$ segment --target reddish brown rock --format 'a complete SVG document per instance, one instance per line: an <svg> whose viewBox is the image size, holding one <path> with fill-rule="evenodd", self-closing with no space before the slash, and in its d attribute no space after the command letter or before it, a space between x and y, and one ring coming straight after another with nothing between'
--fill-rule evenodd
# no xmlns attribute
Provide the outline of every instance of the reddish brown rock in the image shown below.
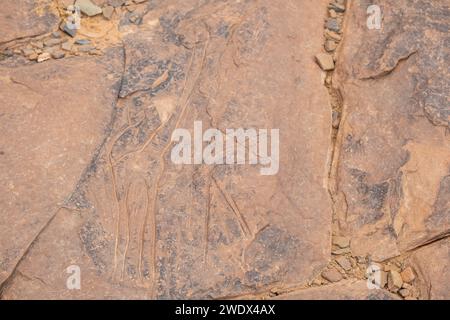
<svg viewBox="0 0 450 320"><path fill-rule="evenodd" d="M415 278L415 274L411 267L407 267L406 269L401 272L401 276L403 281L407 283L411 283Z"/></svg>
<svg viewBox="0 0 450 320"><path fill-rule="evenodd" d="M418 275L415 280L415 284L420 288L421 299L446 300L450 299L450 239L446 238L420 248L412 254L409 261L411 262Z"/></svg>
<svg viewBox="0 0 450 320"><path fill-rule="evenodd" d="M0 44L18 38L30 37L48 33L57 28L59 19L58 14L53 1L49 0L42 0L38 1L32 0L23 0L19 1L13 0L2 0L0 14L0 30L2 30L0 34Z"/></svg>
<svg viewBox="0 0 450 320"><path fill-rule="evenodd" d="M343 279L343 277L339 271L334 268L333 268L326 270L321 274L324 279L331 282L337 282Z"/></svg>
<svg viewBox="0 0 450 320"><path fill-rule="evenodd" d="M87 174L98 149L101 145L113 115L119 77L117 73L109 70L104 61L85 58L76 58L63 61L50 61L40 64L10 69L2 68L0 80L0 104L2 108L1 126L2 134L0 138L1 152L0 173L1 185L0 200L2 212L0 216L0 286L6 281L19 261L39 234L50 222L56 213L73 195L77 185ZM119 71L121 59L117 53L104 58L113 66L117 66ZM63 234L55 232L56 243ZM48 248L48 253L55 248Z"/></svg>
<svg viewBox="0 0 450 320"><path fill-rule="evenodd" d="M322 49L322 17L328 1L303 2L287 1L284 7L270 1L225 3L193 1L168 1L144 16L138 32L125 36L126 65L120 93L119 110L112 132L93 165L96 169L79 184L69 206L77 214L61 209L24 258L4 293L5 298L61 297L82 298L210 298L247 294L279 282L304 283L315 277L328 263L331 247L331 208L327 185L327 161L330 147L331 115L327 94L313 56ZM192 131L194 121L202 121L204 128L280 128L280 163L278 175L262 176L258 166L242 165L175 165L170 160L170 138L175 127ZM70 264L81 267L82 290L67 291L65 270ZM220 17L210 14L220 10ZM88 84L97 83L94 77Z"/></svg>
<svg viewBox="0 0 450 320"><path fill-rule="evenodd" d="M421 1L385 1L383 8L383 24L381 30L371 30L366 27L366 5L351 2L347 15L346 32L334 83L344 98L344 112L338 139L338 149L336 153L334 178L336 183L334 192L337 203L337 219L342 232L352 236L351 248L355 255L370 255L375 260L382 260L418 246L450 231L449 210L450 185L449 180L450 165L449 114L448 94L450 87L448 68L444 67L445 45L448 40L448 7L443 2Z"/></svg>

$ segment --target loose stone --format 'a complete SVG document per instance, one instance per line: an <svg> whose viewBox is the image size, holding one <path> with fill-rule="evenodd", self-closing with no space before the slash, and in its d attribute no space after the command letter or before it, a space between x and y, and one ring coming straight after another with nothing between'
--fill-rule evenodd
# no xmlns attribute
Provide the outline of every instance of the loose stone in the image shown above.
<svg viewBox="0 0 450 320"><path fill-rule="evenodd" d="M326 270L321 274L324 279L331 282L337 282L343 279L342 275L335 269L334 268L332 269Z"/></svg>
<svg viewBox="0 0 450 320"><path fill-rule="evenodd" d="M65 53L63 51L59 50L54 50L56 51L52 52L51 56L55 59L60 59L64 57L65 57Z"/></svg>
<svg viewBox="0 0 450 320"><path fill-rule="evenodd" d="M318 64L324 71L329 71L334 70L335 67L333 59L331 55L323 53L319 53L321 54L317 54L316 57L315 57Z"/></svg>
<svg viewBox="0 0 450 320"><path fill-rule="evenodd" d="M50 53L46 52L45 52L41 54L37 57L37 62L39 62L39 63L50 59L51 57Z"/></svg>
<svg viewBox="0 0 450 320"><path fill-rule="evenodd" d="M87 15L88 16L94 16L102 13L102 9L98 6L93 3L89 0L77 0L75 3L75 5L79 6L81 12Z"/></svg>
<svg viewBox="0 0 450 320"><path fill-rule="evenodd" d="M350 262L346 257L343 256L336 259L337 264L342 267L345 271L350 271L352 268L352 266Z"/></svg>
<svg viewBox="0 0 450 320"><path fill-rule="evenodd" d="M104 18L107 18L105 19L110 20L112 18L114 11L114 7L112 6L107 6L103 8L102 11Z"/></svg>
<svg viewBox="0 0 450 320"><path fill-rule="evenodd" d="M336 32L340 32L340 25L337 19L331 18L332 19L328 19L326 23L326 28L332 31Z"/></svg>

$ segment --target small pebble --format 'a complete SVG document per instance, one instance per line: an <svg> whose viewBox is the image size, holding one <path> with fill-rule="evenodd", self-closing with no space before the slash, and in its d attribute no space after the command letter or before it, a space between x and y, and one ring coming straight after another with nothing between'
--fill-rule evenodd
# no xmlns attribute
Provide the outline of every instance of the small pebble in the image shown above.
<svg viewBox="0 0 450 320"><path fill-rule="evenodd" d="M335 3L331 2L333 3L330 3L329 8L334 10L335 11L339 13L341 13L345 12L346 9L344 5L340 4L333 2Z"/></svg>
<svg viewBox="0 0 450 320"><path fill-rule="evenodd" d="M22 49L22 51L23 55L29 57L27 56L31 56L30 55L35 53L36 52L32 49L24 48L26 49Z"/></svg>
<svg viewBox="0 0 450 320"><path fill-rule="evenodd" d="M48 39L50 40L45 40L44 43L45 46L48 47L54 46L59 44L63 41L60 39Z"/></svg>
<svg viewBox="0 0 450 320"><path fill-rule="evenodd" d="M334 129L338 129L339 128L341 115L338 111L333 110L332 115L332 125Z"/></svg>
<svg viewBox="0 0 450 320"><path fill-rule="evenodd" d="M75 28L71 27L69 27L67 23L64 22L60 25L60 29L70 36L73 37L75 37L77 30Z"/></svg>
<svg viewBox="0 0 450 320"><path fill-rule="evenodd" d="M56 51L52 52L51 56L55 59L60 59L65 57L65 53L63 51L59 50L54 50Z"/></svg>
<svg viewBox="0 0 450 320"><path fill-rule="evenodd" d="M114 11L114 7L112 6L107 6L103 8L102 11L104 18L107 18L105 19L110 20L112 18Z"/></svg>
<svg viewBox="0 0 450 320"><path fill-rule="evenodd" d="M326 270L321 274L323 278L331 282L337 282L343 279L342 275L335 269L334 268L332 269Z"/></svg>
<svg viewBox="0 0 450 320"><path fill-rule="evenodd" d="M42 41L39 41L31 43L31 45L37 48L42 49L43 49L44 45Z"/></svg>
<svg viewBox="0 0 450 320"><path fill-rule="evenodd" d="M37 60L38 56L38 54L36 53L34 53L32 54L27 57L29 60L34 60L32 61Z"/></svg>
<svg viewBox="0 0 450 320"><path fill-rule="evenodd" d="M404 282L410 283L415 280L415 276L414 272L411 267L408 267L401 272L401 276Z"/></svg>
<svg viewBox="0 0 450 320"><path fill-rule="evenodd" d="M337 46L337 43L335 41L331 40L327 40L325 43L325 47L324 45L326 51L328 52L332 52L332 51L336 50Z"/></svg>
<svg viewBox="0 0 450 320"><path fill-rule="evenodd" d="M404 282L402 286L403 289L412 289L413 287L413 286L405 282Z"/></svg>
<svg viewBox="0 0 450 320"><path fill-rule="evenodd" d="M331 55L323 53L319 53L321 54L317 54L316 57L315 57L318 64L324 71L329 71L334 70L335 66L334 63L333 58Z"/></svg>
<svg viewBox="0 0 450 320"><path fill-rule="evenodd" d="M61 46L62 49L66 51L71 51L72 49L72 44L68 41L66 42L64 42Z"/></svg>
<svg viewBox="0 0 450 320"><path fill-rule="evenodd" d="M409 295L410 297L410 291L407 289L401 289L400 291L399 289L399 294L404 298L408 297Z"/></svg>
<svg viewBox="0 0 450 320"><path fill-rule="evenodd" d="M90 40L88 39L79 39L75 41L75 44L79 45L83 45L90 44Z"/></svg>
<svg viewBox="0 0 450 320"><path fill-rule="evenodd" d="M332 18L336 18L337 16L336 10L335 12L333 9L330 9L329 12L330 17Z"/></svg>
<svg viewBox="0 0 450 320"><path fill-rule="evenodd" d="M336 261L340 267L341 266L345 271L350 271L352 268L352 266L350 262L346 257L342 256L337 258Z"/></svg>
<svg viewBox="0 0 450 320"><path fill-rule="evenodd" d="M337 19L331 18L329 19L328 19L325 26L326 26L326 28L332 31L336 32L340 32L340 25Z"/></svg>
<svg viewBox="0 0 450 320"><path fill-rule="evenodd" d="M94 16L102 13L102 9L100 7L93 3L89 0L77 0L75 3L75 5L79 6L81 12L87 15L88 16Z"/></svg>
<svg viewBox="0 0 450 320"><path fill-rule="evenodd" d="M394 270L390 270L388 276L388 286L389 290L396 292L401 288L402 288L403 282L400 273Z"/></svg>
<svg viewBox="0 0 450 320"><path fill-rule="evenodd" d="M341 36L337 33L329 30L326 30L325 33L325 37L328 39L332 39L338 42L341 40Z"/></svg>
<svg viewBox="0 0 450 320"><path fill-rule="evenodd" d="M41 54L37 57L37 62L39 62L39 63L50 59L51 57L50 53L46 52L45 52Z"/></svg>

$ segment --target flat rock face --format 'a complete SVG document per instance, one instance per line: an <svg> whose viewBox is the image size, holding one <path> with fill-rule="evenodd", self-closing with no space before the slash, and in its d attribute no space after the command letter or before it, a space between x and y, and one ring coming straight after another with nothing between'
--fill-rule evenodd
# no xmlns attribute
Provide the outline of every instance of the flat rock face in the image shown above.
<svg viewBox="0 0 450 320"><path fill-rule="evenodd" d="M352 251L357 255L371 255L374 260L381 260L392 257L448 233L450 229L449 198L450 150L449 119L449 80L448 55L449 1L383 1L383 24L381 30L369 30L366 25L368 1L357 1L350 4L346 30L351 30L346 36L342 49L335 82L344 97L344 115L338 139L339 144L335 179L337 206L337 221L342 232L352 236Z"/></svg>
<svg viewBox="0 0 450 320"><path fill-rule="evenodd" d="M34 36L50 32L57 29L59 20L58 14L52 0L22 0L18 1L14 0L2 0L0 14L0 30L2 30L0 34L0 44L9 41L19 38Z"/></svg>
<svg viewBox="0 0 450 320"><path fill-rule="evenodd" d="M449 270L450 266L450 239L445 239L419 249L411 255L410 260L415 269L418 274L420 292L426 299L441 300L446 300L450 299L450 274Z"/></svg>
<svg viewBox="0 0 450 320"><path fill-rule="evenodd" d="M399 300L399 297L383 289L368 289L366 281L362 280L354 281L356 280L346 280L339 283L320 287L302 290L277 297L278 300Z"/></svg>
<svg viewBox="0 0 450 320"><path fill-rule="evenodd" d="M367 26L369 0L350 1L338 0L234 1L174 0L154 1L92 0L95 10L81 16L81 27L73 37L58 29L66 6L74 0L2 1L0 15L0 299L154 299L271 298L278 292L277 299L449 299L450 176L449 31L450 1L384 0L375 2L381 7L381 30ZM178 132L191 135L183 151L184 165L173 160L181 145L173 135ZM247 139L259 138L259 146L226 134L229 129L247 131ZM379 280L382 290L370 290L364 278ZM210 152L212 141L202 134L214 133L214 143L225 155ZM108 20L99 12L108 4L113 8ZM242 150L246 157L237 162L235 149ZM229 163L206 163L213 157Z"/></svg>
<svg viewBox="0 0 450 320"><path fill-rule="evenodd" d="M327 165L330 142L331 116L327 93L314 57L322 45L322 19L328 1L285 1L282 7L273 1L245 2L164 1L142 17L142 23L124 37L125 65L117 116L108 139L85 179L81 180L65 209L61 209L24 258L3 294L4 298L214 298L250 293L278 282L302 283L314 277L327 265L331 248L331 207L327 187ZM64 140L53 143L59 148L68 148L63 158L52 159L58 151L38 152L44 159L32 154L20 162L25 168L32 164L43 167L62 183L52 201L43 204L42 208L63 200L70 193L89 161L111 112L111 84L97 79L104 77L101 65L82 66L85 76L75 77L70 84L58 79L59 86L81 96L74 111L70 97L65 98L64 110L77 113L70 117L63 112L56 113L61 132L72 144L66 146ZM241 128L280 129L279 172L275 175L261 175L260 169L266 165L177 165L172 163L170 137L175 128L184 128L193 133L194 121L202 121L203 128L234 129ZM71 265L81 266L82 290L67 290L65 269ZM51 186L44 180L32 190L38 195L16 195L35 204L41 191L48 193ZM58 98L64 90L57 88L51 78L39 85L47 87L49 100ZM34 101L39 88L29 88L11 82L29 96L26 101ZM35 136L34 141L19 143L24 153L40 149ZM35 211L36 220L46 222L54 210ZM30 220L9 215L8 220L30 224ZM13 183L18 188L25 188L30 177ZM24 81L33 75L31 66L19 81ZM66 170L66 157L71 159L71 179ZM44 128L50 138L55 131L46 124ZM83 161L76 157L81 151L88 157ZM100 115L88 114L86 108L93 109ZM18 125L25 125L22 118L16 117ZM15 169L5 173L18 175Z"/></svg>
<svg viewBox="0 0 450 320"><path fill-rule="evenodd" d="M31 243L75 190L78 182L91 170L92 161L103 140L112 117L120 79L120 75L109 70L111 65L121 65L120 51L116 50L101 60L93 58L77 58L9 69L0 68L0 98L1 112L0 123L2 130L0 138L0 178L2 182L0 186L0 286L7 279ZM61 236L61 232L54 235Z"/></svg>

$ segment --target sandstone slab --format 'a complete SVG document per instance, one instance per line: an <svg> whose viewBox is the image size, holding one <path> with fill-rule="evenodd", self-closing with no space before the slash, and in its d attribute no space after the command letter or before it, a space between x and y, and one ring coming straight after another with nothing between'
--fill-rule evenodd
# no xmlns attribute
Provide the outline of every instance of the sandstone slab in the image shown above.
<svg viewBox="0 0 450 320"><path fill-rule="evenodd" d="M414 267L414 271L419 275L415 280L420 290L421 295L423 299L442 300L446 300L450 299L450 274L449 270L450 266L450 240L447 238L420 248L412 254L409 260Z"/></svg>
<svg viewBox="0 0 450 320"><path fill-rule="evenodd" d="M351 249L357 255L371 255L374 260L383 260L416 247L449 232L450 228L449 201L450 146L449 125L449 69L445 59L449 37L448 2L416 1L384 1L382 29L378 30L366 28L368 1L350 2L346 26L347 34L341 50L335 85L344 98L344 113L338 140L339 149L335 160L335 198L337 202L337 221L340 229L352 236Z"/></svg>
<svg viewBox="0 0 450 320"><path fill-rule="evenodd" d="M53 1L49 0L33 1L35 0L23 0L19 1L11 0L3 0L1 4L0 17L0 30L2 30L0 37L0 43L7 42L19 38L29 37L51 32L58 27L59 17L56 9L54 6Z"/></svg>
<svg viewBox="0 0 450 320"><path fill-rule="evenodd" d="M2 183L0 187L0 287L4 283L38 235L46 226L55 214L66 202L74 192L78 183L89 170L91 163L103 141L105 133L112 118L120 77L102 61L89 58L75 58L62 61L48 61L30 66L1 69L0 86L1 123L2 133L0 140L1 151L0 176ZM120 51L106 57L111 67L119 65L120 71ZM56 232L55 237L62 236Z"/></svg>
<svg viewBox="0 0 450 320"><path fill-rule="evenodd" d="M100 151L91 174L80 184L67 209L61 209L24 258L4 294L5 298L34 297L63 298L217 298L246 294L280 283L303 283L315 277L328 263L331 247L331 207L327 186L327 164L330 144L331 116L327 91L323 86L319 67L314 63L314 55L322 49L322 16L328 1L286 1L282 7L272 1L248 2L209 2L191 1L166 1L147 13L139 26L130 26L124 40L126 61L117 113L110 135ZM170 161L171 135L175 128L184 128L192 133L194 121L202 121L203 129L256 128L280 130L279 170L277 174L265 176L260 173L261 165L176 165ZM70 265L78 265L82 273L82 290L68 291L65 285L67 277L65 270Z"/></svg>

